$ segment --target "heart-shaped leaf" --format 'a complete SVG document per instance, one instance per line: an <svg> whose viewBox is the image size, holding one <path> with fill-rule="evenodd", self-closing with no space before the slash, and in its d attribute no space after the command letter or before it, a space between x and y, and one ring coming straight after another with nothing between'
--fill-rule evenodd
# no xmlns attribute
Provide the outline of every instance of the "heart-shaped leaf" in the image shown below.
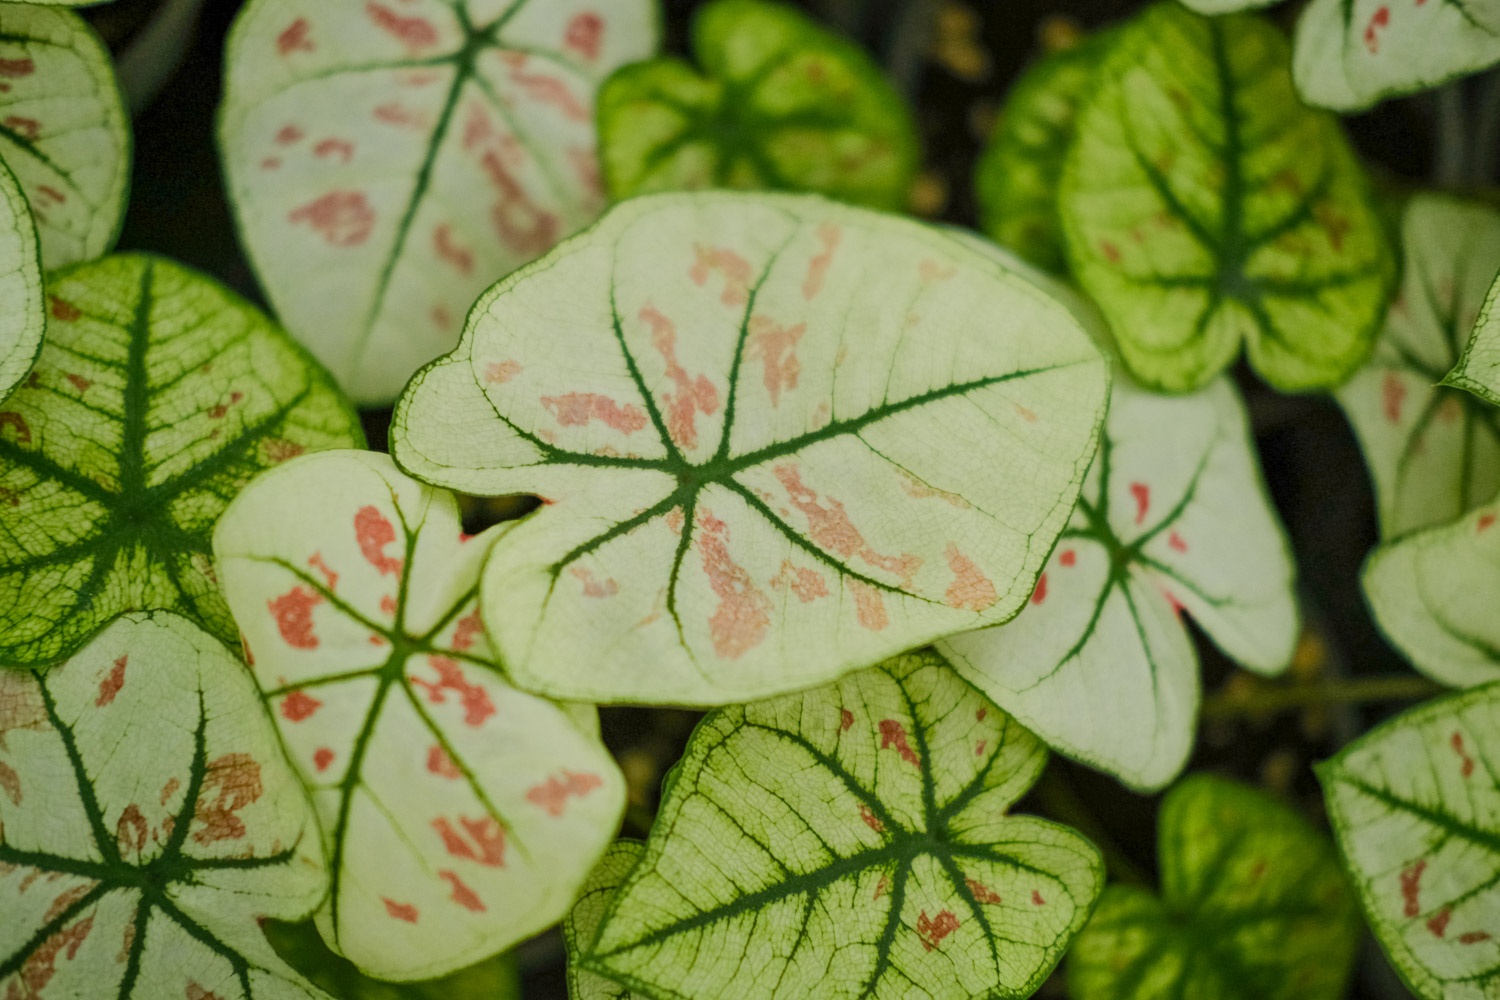
<svg viewBox="0 0 1500 1000"><path fill-rule="evenodd" d="M622 883L639 861L645 850L645 843L632 840L619 840L612 844L585 883L573 907L563 922L562 930L569 957L567 968L568 994L571 1000L634 1000L635 995L618 983L582 968L579 960L597 935L599 925Z"/></svg>
<svg viewBox="0 0 1500 1000"><path fill-rule="evenodd" d="M1036 739L957 677L937 655L925 650L897 658L807 693L716 711L701 724L664 789L663 804L642 858L611 902L582 966L650 996L764 998L929 996L951 998L1026 997L1036 990L1087 918L1100 886L1102 867L1094 847L1067 827L1006 812L1042 772L1047 751Z"/></svg>
<svg viewBox="0 0 1500 1000"><path fill-rule="evenodd" d="M1162 997L1195 997L1219 1000L1338 1000L1344 996L1361 930L1355 898L1338 864L1332 844L1293 810L1253 788L1206 775L1193 775L1175 786L1165 797L1158 819L1158 862L1161 873L1161 897L1134 886L1113 885L1106 889L1088 926L1082 931L1068 957L1069 996L1075 1000L1155 1000Z"/></svg>
<svg viewBox="0 0 1500 1000"><path fill-rule="evenodd" d="M764 0L713 0L702 8L693 25L693 47L702 75L678 57L663 58L621 69L601 89L599 118L601 154L608 191L615 200L651 192L722 187L820 192L841 200L891 210L903 209L918 165L917 133L903 100L861 48L825 30L790 5Z"/></svg>
<svg viewBox="0 0 1500 1000"><path fill-rule="evenodd" d="M445 975L507 947L557 921L615 832L624 804L624 779L603 746L573 723L561 707L514 689L505 679L478 616L479 568L498 532L463 541L455 499L403 476L385 455L341 450L300 459L257 479L229 506L214 535L214 551L227 598L243 631L249 660L295 767L311 790L325 833L333 888L316 921L328 944L374 977L412 981Z"/></svg>
<svg viewBox="0 0 1500 1000"><path fill-rule="evenodd" d="M38 237L27 202L11 172L0 162L0 403L30 371L39 353L46 325Z"/></svg>
<svg viewBox="0 0 1500 1000"><path fill-rule="evenodd" d="M522 1000L520 978L514 954L507 952L439 979L399 984L370 978L348 960L329 949L312 921L294 924L267 920L263 925L267 937L279 955L316 986L338 1000Z"/></svg>
<svg viewBox="0 0 1500 1000"><path fill-rule="evenodd" d="M122 610L160 608L183 611L229 641L237 634L214 577L208 550L213 523L231 497L258 471L303 451L363 444L357 418L324 371L258 311L202 275L160 258L124 254L50 276L51 320L39 362L26 382L0 405L0 509L6 521L0 540L0 664L39 666L68 656Z"/></svg>
<svg viewBox="0 0 1500 1000"><path fill-rule="evenodd" d="M100 256L113 246L122 223L127 200L132 143L128 119L107 48L89 26L72 11L25 3L0 3L0 153L29 200L39 230L43 263L48 270Z"/></svg>
<svg viewBox="0 0 1500 1000"><path fill-rule="evenodd" d="M1225 379L1189 396L1166 397L1148 393L1116 379L1102 443L1077 506L1024 612L1010 624L943 639L937 647L959 673L1058 750L1116 775L1134 788L1159 789L1178 775L1192 747L1200 692L1198 661L1191 640L1178 618L1184 609L1237 663L1263 673L1275 673L1289 665L1299 631L1290 550L1262 482L1243 406Z"/></svg>
<svg viewBox="0 0 1500 1000"><path fill-rule="evenodd" d="M1357 434L1375 484L1383 537L1392 538L1414 529L1451 520L1476 504L1490 500L1500 488L1500 411L1466 393L1438 386L1455 361L1500 263L1500 212L1478 204L1426 193L1410 201L1401 222L1405 264L1401 291L1392 306L1370 362L1335 394Z"/></svg>
<svg viewBox="0 0 1500 1000"><path fill-rule="evenodd" d="M297 920L316 906L327 887L312 811L286 764L244 669L223 645L181 617L160 612L119 618L78 655L44 674L0 671L0 913L0 988L8 998L75 997L234 997L243 1000L307 1000L321 996L278 959L255 922L264 915Z"/></svg>
<svg viewBox="0 0 1500 1000"><path fill-rule="evenodd" d="M1385 950L1414 992L1431 1000L1480 1000L1500 994L1500 785L1494 762L1500 759L1500 686L1491 685L1428 702L1367 733L1317 769L1339 845L1357 886L1365 914Z"/></svg>
<svg viewBox="0 0 1500 1000"><path fill-rule="evenodd" d="M511 674L527 689L582 700L720 704L804 688L953 631L1006 620L1023 605L1053 539L1066 521L1095 442L1107 380L1106 363L1062 306L974 251L926 226L805 196L717 193L643 197L617 207L593 230L497 286L477 305L459 350L419 373L397 409L392 429L393 455L415 476L474 494L538 492L552 503L498 542L483 581L485 615Z"/></svg>
<svg viewBox="0 0 1500 1000"><path fill-rule="evenodd" d="M1500 278L1497 278L1487 293L1458 362L1441 382L1445 385L1463 389L1496 406L1500 406Z"/></svg>
<svg viewBox="0 0 1500 1000"><path fill-rule="evenodd" d="M453 346L471 303L487 286L595 217L602 208L593 107L597 86L614 68L655 52L659 18L654 0L342 0L254 0L239 16L227 49L226 93L219 136L242 237L280 319L324 361L358 402L386 403L395 397L416 367Z"/></svg>
<svg viewBox="0 0 1500 1000"><path fill-rule="evenodd" d="M1394 257L1361 169L1333 116L1304 108L1292 87L1286 43L1277 29L1253 14L1206 18L1170 2L1153 6L1118 31L1082 110L1061 182L1060 205L1073 273L1109 318L1126 365L1148 386L1181 393L1201 386L1230 365L1244 341L1252 364L1269 383L1285 392L1337 386L1363 361L1380 325L1395 275Z"/></svg>

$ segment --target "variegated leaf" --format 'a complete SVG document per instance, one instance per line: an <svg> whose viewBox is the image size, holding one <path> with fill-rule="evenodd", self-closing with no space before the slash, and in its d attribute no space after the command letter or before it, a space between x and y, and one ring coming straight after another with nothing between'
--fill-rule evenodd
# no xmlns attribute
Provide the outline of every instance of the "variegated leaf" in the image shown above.
<svg viewBox="0 0 1500 1000"><path fill-rule="evenodd" d="M0 161L0 402L28 375L39 354L46 325L38 237L27 202L11 172Z"/></svg>
<svg viewBox="0 0 1500 1000"><path fill-rule="evenodd" d="M633 840L620 840L612 844L584 885L575 904L564 921L562 929L569 957L567 969L569 997L573 1000L635 1000L635 995L620 984L581 967L581 959L597 935L600 923L622 884L643 855L646 844Z"/></svg>

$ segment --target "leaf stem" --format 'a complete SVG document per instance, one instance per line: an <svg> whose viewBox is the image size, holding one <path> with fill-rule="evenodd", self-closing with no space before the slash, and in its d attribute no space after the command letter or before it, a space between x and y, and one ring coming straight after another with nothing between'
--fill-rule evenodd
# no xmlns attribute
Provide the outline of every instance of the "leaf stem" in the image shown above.
<svg viewBox="0 0 1500 1000"><path fill-rule="evenodd" d="M1282 686L1265 684L1251 686L1227 685L1205 700L1200 716L1206 721L1276 713L1304 707L1399 701L1419 701L1446 692L1446 688L1424 677L1402 674Z"/></svg>

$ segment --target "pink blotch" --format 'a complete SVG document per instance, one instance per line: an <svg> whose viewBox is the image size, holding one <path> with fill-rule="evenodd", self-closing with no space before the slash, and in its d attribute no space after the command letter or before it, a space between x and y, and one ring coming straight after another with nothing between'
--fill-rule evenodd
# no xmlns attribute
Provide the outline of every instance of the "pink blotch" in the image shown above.
<svg viewBox="0 0 1500 1000"><path fill-rule="evenodd" d="M828 595L827 586L821 574L811 568L794 566L789 559L784 559L777 576L771 578L770 585L775 590L790 590L801 603L809 603L814 600Z"/></svg>
<svg viewBox="0 0 1500 1000"><path fill-rule="evenodd" d="M1030 599L1030 603L1034 605L1039 605L1043 603L1047 595L1047 575L1044 571L1039 577L1036 585Z"/></svg>
<svg viewBox="0 0 1500 1000"><path fill-rule="evenodd" d="M710 511L703 509L696 520L700 530L696 542L703 570L720 602L709 622L710 632L716 654L722 658L735 659L762 643L770 624L771 600L755 586L748 572L734 561L728 549L729 528L725 522L714 517Z"/></svg>
<svg viewBox="0 0 1500 1000"><path fill-rule="evenodd" d="M388 594L381 597L380 606L382 612L388 615L395 616L397 609L395 598Z"/></svg>
<svg viewBox="0 0 1500 1000"><path fill-rule="evenodd" d="M293 145L300 141L304 138L306 133L300 128L293 124L289 124L282 127L276 134L275 141L281 145Z"/></svg>
<svg viewBox="0 0 1500 1000"><path fill-rule="evenodd" d="M262 170L278 170L282 165L281 159L274 157L267 157L261 161L260 166Z"/></svg>
<svg viewBox="0 0 1500 1000"><path fill-rule="evenodd" d="M116 827L116 841L122 854L139 853L143 851L150 832L149 825L136 804L130 804L121 814ZM47 917L49 921L54 914Z"/></svg>
<svg viewBox="0 0 1500 1000"><path fill-rule="evenodd" d="M430 312L430 316L435 326L440 329L449 329L453 324L453 318L451 312L444 306L440 304L433 306Z"/></svg>
<svg viewBox="0 0 1500 1000"><path fill-rule="evenodd" d="M1364 42L1370 53L1375 54L1379 49L1379 39L1378 32L1383 29L1389 24L1390 16L1390 9L1386 6L1381 6L1373 14L1364 31Z"/></svg>
<svg viewBox="0 0 1500 1000"><path fill-rule="evenodd" d="M1013 405L1016 412L1028 423L1036 423L1039 418L1035 412L1024 406L1019 403L1014 403Z"/></svg>
<svg viewBox="0 0 1500 1000"><path fill-rule="evenodd" d="M631 404L622 405L601 394L573 392L560 396L541 397L540 403L553 414L560 426L585 426L592 420L596 420L621 433L628 435L640 430L648 424L646 414L638 407Z"/></svg>
<svg viewBox="0 0 1500 1000"><path fill-rule="evenodd" d="M403 560L386 555L382 550L388 545L396 541L397 534L390 521L383 516L377 507L367 504L356 512L353 523L357 542L363 556L382 575L397 575L402 571Z"/></svg>
<svg viewBox="0 0 1500 1000"><path fill-rule="evenodd" d="M955 914L947 910L940 911L935 918L929 918L924 909L920 913L916 927L916 931L925 950L930 952L941 944L941 940L959 928L960 923Z"/></svg>
<svg viewBox="0 0 1500 1000"><path fill-rule="evenodd" d="M491 384L503 384L523 370L521 365L515 360L508 359L500 362L491 362L486 366L484 380Z"/></svg>
<svg viewBox="0 0 1500 1000"><path fill-rule="evenodd" d="M318 649L319 641L313 632L312 609L323 601L322 595L298 585L286 593L267 602L268 608L275 619L280 635L289 646L300 649Z"/></svg>
<svg viewBox="0 0 1500 1000"><path fill-rule="evenodd" d="M434 819L431 825L443 840L444 847L450 855L479 863L487 867L504 867L504 852L506 844L503 828L491 817L485 816L475 820L460 816L458 822L473 843L466 839L444 818Z"/></svg>
<svg viewBox="0 0 1500 1000"><path fill-rule="evenodd" d="M983 707L977 709L975 715L976 720L981 722L986 718L988 713L987 708Z"/></svg>
<svg viewBox="0 0 1500 1000"><path fill-rule="evenodd" d="M857 619L861 626L872 631L880 631L890 623L881 591L874 587L858 580L849 580L848 587L855 600Z"/></svg>
<svg viewBox="0 0 1500 1000"><path fill-rule="evenodd" d="M774 466L773 473L786 491L792 505L808 519L808 535L814 543L845 558L856 555L868 564L901 577L903 587L909 587L912 579L922 564L922 559L916 555L886 556L872 549L849 518L841 502L829 497L825 506L819 502L819 494L802 483L799 469L790 463Z"/></svg>
<svg viewBox="0 0 1500 1000"><path fill-rule="evenodd" d="M327 747L320 747L314 752L313 761L316 770L320 772L325 771L335 758L335 754L333 750Z"/></svg>
<svg viewBox="0 0 1500 1000"><path fill-rule="evenodd" d="M326 158L332 156L338 156L342 162L347 164L353 157L355 149L352 143L346 140L330 138L318 143L314 149L314 155L319 158Z"/></svg>
<svg viewBox="0 0 1500 1000"><path fill-rule="evenodd" d="M809 301L818 295L822 288L836 252L842 238L842 231L835 223L825 222L818 229L817 236L823 248L821 252L811 259L802 288L804 299Z"/></svg>
<svg viewBox="0 0 1500 1000"><path fill-rule="evenodd" d="M53 295L49 297L51 316L61 321L72 322L80 319L83 315L82 311L75 306Z"/></svg>
<svg viewBox="0 0 1500 1000"><path fill-rule="evenodd" d="M297 690L286 695L279 704L279 710L282 716L292 722L301 722L311 717L321 707L323 703L309 695L305 691Z"/></svg>
<svg viewBox="0 0 1500 1000"><path fill-rule="evenodd" d="M1463 778L1467 779L1472 775L1475 769L1475 760L1467 754L1462 736L1458 731L1451 733L1450 745L1462 761L1460 773Z"/></svg>
<svg viewBox="0 0 1500 1000"><path fill-rule="evenodd" d="M997 905L1001 903L1002 899L999 893L972 878L966 878L966 885L970 892L978 902L989 905Z"/></svg>
<svg viewBox="0 0 1500 1000"><path fill-rule="evenodd" d="M888 874L883 872L876 885L872 898L872 900L877 901L890 889L891 881Z"/></svg>
<svg viewBox="0 0 1500 1000"><path fill-rule="evenodd" d="M569 21L565 31L564 40L565 47L574 51L591 62L598 58L601 48L604 21L598 14L586 11L577 14Z"/></svg>
<svg viewBox="0 0 1500 1000"><path fill-rule="evenodd" d="M1472 931L1460 935L1458 939L1459 943L1465 945L1470 945L1491 940L1492 936L1488 932L1482 931Z"/></svg>
<svg viewBox="0 0 1500 1000"><path fill-rule="evenodd" d="M526 799L545 810L551 817L560 817L564 812L567 800L571 797L581 798L604 785L602 779L593 774L582 774L563 770L561 778L549 776L546 782L534 786L527 791Z"/></svg>
<svg viewBox="0 0 1500 1000"><path fill-rule="evenodd" d="M1420 912L1419 893L1419 881L1427 866L1426 859L1420 859L1400 873L1400 890L1403 901L1403 913L1408 918L1417 916Z"/></svg>
<svg viewBox="0 0 1500 1000"><path fill-rule="evenodd" d="M429 701L436 704L446 703L446 692L451 691L457 694L465 714L464 721L468 726L477 727L497 712L484 689L468 681L456 661L442 655L430 655L426 657L428 665L439 675L435 682L409 676L411 683L422 688L427 692Z"/></svg>
<svg viewBox="0 0 1500 1000"><path fill-rule="evenodd" d="M859 808L860 817L875 833L884 833L884 828L883 824L872 812L867 805L861 804Z"/></svg>
<svg viewBox="0 0 1500 1000"><path fill-rule="evenodd" d="M1443 938L1451 918L1451 908L1446 907L1426 922L1427 929L1436 937Z"/></svg>
<svg viewBox="0 0 1500 1000"><path fill-rule="evenodd" d="M389 8L373 1L366 4L367 13L375 25L388 33L410 49L419 49L436 45L440 39L436 30L427 19L420 17L408 17L400 15Z"/></svg>
<svg viewBox="0 0 1500 1000"><path fill-rule="evenodd" d="M104 707L112 703L124 684L128 655L121 655L114 662L109 674L100 681L95 707Z"/></svg>
<svg viewBox="0 0 1500 1000"><path fill-rule="evenodd" d="M525 53L502 51L499 57L509 68L510 79L524 90L534 101L559 109L566 118L578 122L591 122L591 110L574 92L565 79L542 72L530 72L525 69L530 59Z"/></svg>
<svg viewBox="0 0 1500 1000"><path fill-rule="evenodd" d="M988 740L982 739L977 741L975 749L975 757L982 757L987 747Z"/></svg>
<svg viewBox="0 0 1500 1000"><path fill-rule="evenodd" d="M574 566L569 569L570 574L582 583L584 596L591 598L605 598L618 594L619 588L617 583L612 577L601 582L595 579L591 571L584 567Z"/></svg>
<svg viewBox="0 0 1500 1000"><path fill-rule="evenodd" d="M695 244L694 249L695 260L689 272L690 279L701 288L706 284L711 273L720 272L725 280L720 302L727 306L742 306L748 302L749 288L752 272L749 262L732 250Z"/></svg>
<svg viewBox="0 0 1500 1000"><path fill-rule="evenodd" d="M308 561L309 566L318 570L325 577L329 591L335 591L339 574L331 569L321 557L321 552L316 552Z"/></svg>
<svg viewBox="0 0 1500 1000"><path fill-rule="evenodd" d="M1179 617L1185 609L1183 605L1173 592L1166 589L1162 589L1161 593L1168 602L1172 612Z"/></svg>
<svg viewBox="0 0 1500 1000"><path fill-rule="evenodd" d="M391 917L413 924L418 923L418 911L415 905L407 904L400 904L386 897L381 897L386 910Z"/></svg>
<svg viewBox="0 0 1500 1000"><path fill-rule="evenodd" d="M193 839L200 844L245 837L247 830L245 823L236 814L258 800L263 793L260 764L246 753L228 753L209 762L194 811L194 819L204 825L193 834Z"/></svg>
<svg viewBox="0 0 1500 1000"><path fill-rule="evenodd" d="M698 440L696 417L699 412L711 416L719 410L718 390L706 375L691 377L677 360L675 325L649 303L640 310L639 319L651 326L653 346L663 358L667 375L675 384L677 392L661 394L667 413L668 430L673 442L684 448L696 447Z"/></svg>
<svg viewBox="0 0 1500 1000"><path fill-rule="evenodd" d="M440 746L435 744L428 748L426 760L426 767L429 772L443 778L452 780L462 777L462 771L447 752Z"/></svg>
<svg viewBox="0 0 1500 1000"><path fill-rule="evenodd" d="M984 575L972 561L961 553L956 546L950 543L945 550L945 556L950 570L955 578L945 592L945 603L954 608L979 612L991 607L999 598L991 580Z"/></svg>
<svg viewBox="0 0 1500 1000"><path fill-rule="evenodd" d="M475 639L484 636L484 627L477 611L460 618L456 624L454 635L451 642L452 648L459 651L466 651L472 647Z"/></svg>
<svg viewBox="0 0 1500 1000"><path fill-rule="evenodd" d="M903 760L915 766L919 766L919 758L909 745L906 729L901 722L891 719L880 720L879 727L881 742L880 749L894 748Z"/></svg>
<svg viewBox="0 0 1500 1000"><path fill-rule="evenodd" d="M62 192L55 188L44 185L38 185L37 190L39 194L57 204L63 204L67 202L67 196Z"/></svg>
<svg viewBox="0 0 1500 1000"><path fill-rule="evenodd" d="M509 246L518 252L533 256L550 249L559 237L559 219L536 205L503 162L495 150L489 150L481 158L481 165L500 198L491 211L492 221L501 239Z"/></svg>
<svg viewBox="0 0 1500 1000"><path fill-rule="evenodd" d="M841 731L847 731L852 727L854 720L853 714L849 709L840 708L840 725Z"/></svg>
<svg viewBox="0 0 1500 1000"><path fill-rule="evenodd" d="M1480 516L1477 521L1477 531L1482 532L1489 528L1496 521L1496 514L1492 513L1487 513Z"/></svg>
<svg viewBox="0 0 1500 1000"><path fill-rule="evenodd" d="M373 112L373 116L376 120L386 124L417 129L425 131L430 123L430 116L424 112L411 110L396 102L390 102L376 107Z"/></svg>
<svg viewBox="0 0 1500 1000"><path fill-rule="evenodd" d="M1064 567L1071 567L1075 565L1077 559L1075 550L1067 549L1062 552L1059 556L1059 563Z"/></svg>
<svg viewBox="0 0 1500 1000"><path fill-rule="evenodd" d="M450 885L451 891L450 899L459 905L473 912L485 912L486 908L476 893L460 879L456 873L450 870L439 870L438 875Z"/></svg>
<svg viewBox="0 0 1500 1000"><path fill-rule="evenodd" d="M298 18L278 35L276 46L280 56L285 57L296 51L314 51L314 46L309 38L310 24L306 18Z"/></svg>
<svg viewBox="0 0 1500 1000"><path fill-rule="evenodd" d="M788 327L781 326L764 316L754 315L749 320L746 359L761 361L764 370L763 383L771 398L773 406L777 406L783 388L795 390L801 369L795 350L797 344L806 332L806 323L801 323Z"/></svg>
<svg viewBox="0 0 1500 1000"><path fill-rule="evenodd" d="M304 446L287 440L276 438L269 438L262 441L261 446L261 451L267 461L272 464L279 464L301 455L305 452Z"/></svg>
<svg viewBox="0 0 1500 1000"><path fill-rule="evenodd" d="M1135 520L1135 524L1139 525L1143 523L1149 509L1150 499L1150 487L1143 483L1135 482L1130 484L1129 490L1136 503L1137 510Z"/></svg>
<svg viewBox="0 0 1500 1000"><path fill-rule="evenodd" d="M331 246L345 248L361 245L368 239L374 228L376 217L364 193L356 191L335 191L322 196L290 213L288 217L293 224L306 223Z"/></svg>
<svg viewBox="0 0 1500 1000"><path fill-rule="evenodd" d="M434 246L439 258L450 264L461 274L466 276L472 273L474 265L474 256L472 251L456 243L450 226L445 223L437 226L434 232Z"/></svg>
<svg viewBox="0 0 1500 1000"><path fill-rule="evenodd" d="M0 77L11 78L22 78L32 75L35 71L35 65L33 60L29 58L13 59L6 59L0 58Z"/></svg>
<svg viewBox="0 0 1500 1000"><path fill-rule="evenodd" d="M1041 906L1045 905L1045 901L1037 890L1033 890L1031 894L1031 901L1034 905Z"/></svg>
<svg viewBox="0 0 1500 1000"><path fill-rule="evenodd" d="M41 131L41 124L35 119L19 116L8 116L0 123L4 128L14 131L26 139L34 141L40 137Z"/></svg>
<svg viewBox="0 0 1500 1000"><path fill-rule="evenodd" d="M1188 551L1188 547L1186 543L1177 532L1173 531L1169 535L1168 541L1169 547L1176 551L1184 553Z"/></svg>
<svg viewBox="0 0 1500 1000"><path fill-rule="evenodd" d="M1382 382L1382 404L1385 417L1390 423L1398 423L1401 418L1403 402L1408 390L1395 372L1387 371Z"/></svg>
<svg viewBox="0 0 1500 1000"><path fill-rule="evenodd" d="M13 440L19 443L29 443L31 439L31 433L28 424L19 413L8 412L0 412L0 430L8 426L14 429Z"/></svg>
<svg viewBox="0 0 1500 1000"><path fill-rule="evenodd" d="M23 800L22 790L19 775L8 765L0 760L0 790L4 790L13 804L19 806Z"/></svg>

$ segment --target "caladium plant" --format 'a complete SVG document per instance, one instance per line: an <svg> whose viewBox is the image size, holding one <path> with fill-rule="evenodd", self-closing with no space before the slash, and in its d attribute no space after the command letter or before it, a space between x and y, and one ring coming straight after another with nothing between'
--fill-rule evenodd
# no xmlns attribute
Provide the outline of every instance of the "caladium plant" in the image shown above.
<svg viewBox="0 0 1500 1000"><path fill-rule="evenodd" d="M43 300L42 279L37 232L25 198L13 174L0 162L0 402L28 375L40 351L46 322Z"/></svg>

